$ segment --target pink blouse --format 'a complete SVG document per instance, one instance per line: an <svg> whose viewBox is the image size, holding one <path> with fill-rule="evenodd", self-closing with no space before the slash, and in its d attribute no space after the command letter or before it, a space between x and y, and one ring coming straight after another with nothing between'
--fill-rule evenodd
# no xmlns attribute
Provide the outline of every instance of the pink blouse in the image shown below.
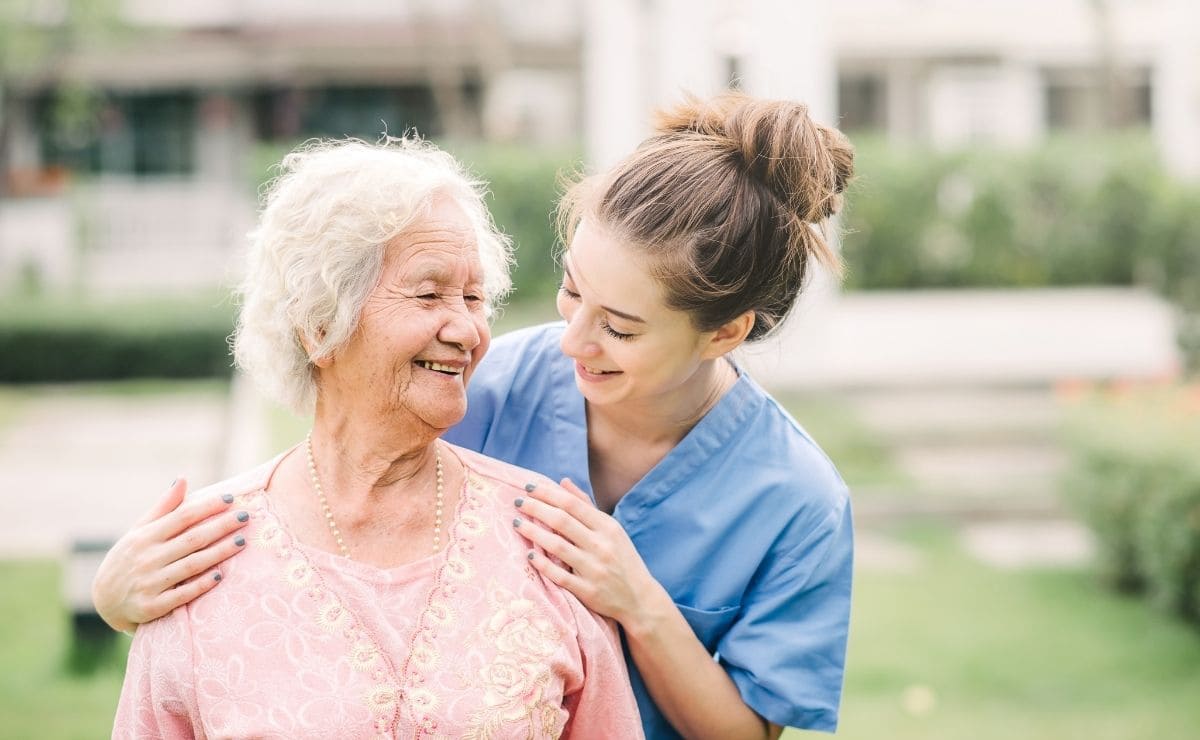
<svg viewBox="0 0 1200 740"><path fill-rule="evenodd" d="M639 738L644 736L614 626L588 610L569 593L541 577L527 562L528 543L512 529L513 502L528 481L553 485L539 475L454 447L468 474L442 552L398 567L382 570L295 541L276 517L264 489L282 457L196 495L235 494L235 505L250 512L246 550L222 566L224 583L195 601L136 630L113 731L113 737L432 738Z"/></svg>

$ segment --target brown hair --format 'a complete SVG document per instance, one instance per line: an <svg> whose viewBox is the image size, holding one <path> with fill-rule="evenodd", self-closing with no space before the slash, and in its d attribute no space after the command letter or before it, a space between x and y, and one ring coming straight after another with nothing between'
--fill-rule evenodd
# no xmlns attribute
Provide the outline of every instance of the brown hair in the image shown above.
<svg viewBox="0 0 1200 740"><path fill-rule="evenodd" d="M692 99L657 114L655 133L609 172L584 179L569 187L559 207L559 227L565 245L582 218L651 256L652 272L664 287L669 307L687 312L700 331L711 331L751 309L757 318L747 340L762 339L784 320L802 289L812 258L841 275L841 260L824 239L823 224L842 207L842 193L853 173L853 147L839 131L814 123L805 105L789 101L758 99L739 93L726 93L707 100Z"/></svg>

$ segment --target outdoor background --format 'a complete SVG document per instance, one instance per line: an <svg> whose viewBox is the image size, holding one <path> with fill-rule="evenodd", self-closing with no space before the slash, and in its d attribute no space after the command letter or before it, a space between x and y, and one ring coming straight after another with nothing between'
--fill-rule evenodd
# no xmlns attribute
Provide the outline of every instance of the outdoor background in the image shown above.
<svg viewBox="0 0 1200 740"><path fill-rule="evenodd" d="M1200 238L1200 5L1190 0L606 0L172 0L0 0L0 738L90 738L108 736L129 641L99 629L88 612L87 585L104 548L180 475L201 487L301 439L306 423L267 405L231 371L226 342L235 308L228 296L261 187L284 152L310 136L394 136L413 129L447 147L490 184L492 213L517 244L516 291L495 332L550 318L557 277L550 217L562 175L609 165L643 138L654 106L728 87L806 101L817 119L840 126L856 144L858 175L839 226L848 272L842 287L820 276L779 338L740 357L826 449L852 487L858 536L853 618L840 735L849 738L1196 738L1200 723Z"/></svg>

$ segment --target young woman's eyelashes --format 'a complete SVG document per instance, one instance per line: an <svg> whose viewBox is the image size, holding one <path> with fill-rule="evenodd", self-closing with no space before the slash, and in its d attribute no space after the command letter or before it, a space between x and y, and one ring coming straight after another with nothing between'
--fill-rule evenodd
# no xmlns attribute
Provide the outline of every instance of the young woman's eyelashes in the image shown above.
<svg viewBox="0 0 1200 740"><path fill-rule="evenodd" d="M604 332L615 339L623 341L627 341L635 337L635 334L624 333L616 331L609 323L607 319L600 319L600 327Z"/></svg>
<svg viewBox="0 0 1200 740"><path fill-rule="evenodd" d="M620 332L613 328L606 318L600 318L599 325L601 330L611 337L621 341L629 341L637 336L634 334ZM575 301L579 301L579 295L562 284L558 292L570 300Z"/></svg>

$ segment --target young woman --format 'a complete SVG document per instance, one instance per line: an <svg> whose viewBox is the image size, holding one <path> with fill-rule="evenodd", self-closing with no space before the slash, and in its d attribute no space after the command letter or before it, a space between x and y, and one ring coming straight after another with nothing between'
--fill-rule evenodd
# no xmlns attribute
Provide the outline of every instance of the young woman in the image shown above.
<svg viewBox="0 0 1200 740"><path fill-rule="evenodd" d="M560 213L567 247L558 306L564 322L522 330L496 340L470 383L468 414L444 439L549 476L588 495L596 505L532 483L514 504L514 527L553 558L531 552L532 565L594 610L619 622L647 737L777 737L784 725L830 731L836 729L849 615L853 538L847 489L831 463L802 429L728 357L741 343L765 338L792 309L814 260L836 270L839 262L822 238L821 227L837 210L852 169L853 151L841 133L812 122L804 105L728 94L706 101L692 101L659 115L656 133L611 171L581 181L566 194ZM154 618L217 584L208 570L237 550L227 536L238 524L215 503L178 506L182 488L177 484L164 502L114 548L96 581L99 612L117 628Z"/></svg>

